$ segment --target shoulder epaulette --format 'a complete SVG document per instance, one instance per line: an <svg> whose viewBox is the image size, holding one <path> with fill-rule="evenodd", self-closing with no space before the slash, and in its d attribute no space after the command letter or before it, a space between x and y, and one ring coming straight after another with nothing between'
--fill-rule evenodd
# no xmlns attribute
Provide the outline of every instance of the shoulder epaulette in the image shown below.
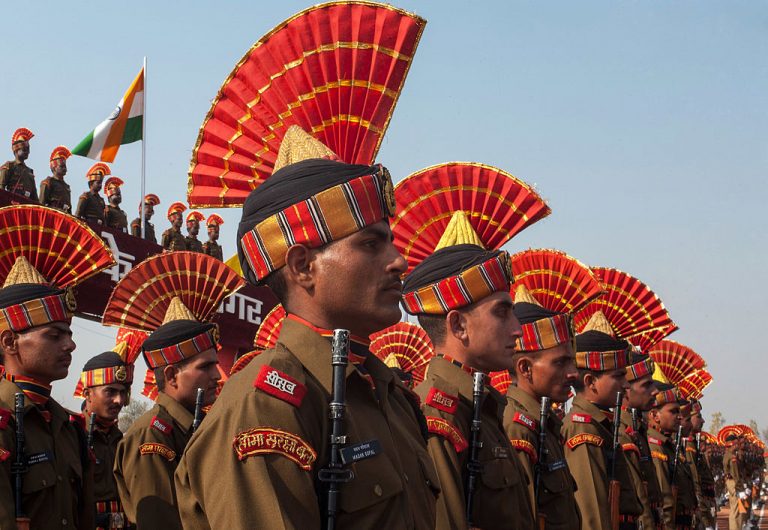
<svg viewBox="0 0 768 530"><path fill-rule="evenodd" d="M466 439L454 424L440 417L426 416L428 432L442 436L451 442L457 452L461 452L467 449L469 445Z"/></svg>
<svg viewBox="0 0 768 530"><path fill-rule="evenodd" d="M529 457L533 465L537 463L538 459L536 450L534 446L530 441L521 439L510 439L510 443L516 450L525 452Z"/></svg>
<svg viewBox="0 0 768 530"><path fill-rule="evenodd" d="M81 414L73 413L69 413L69 421L74 424L80 427L83 431L87 430L85 417Z"/></svg>
<svg viewBox="0 0 768 530"><path fill-rule="evenodd" d="M458 396L453 395L442 391L434 387L431 387L426 397L426 404L434 408L452 415L455 414L458 406L459 400Z"/></svg>
<svg viewBox="0 0 768 530"><path fill-rule="evenodd" d="M300 406L307 392L307 387L292 377L269 365L263 365L253 383L254 387L271 396L286 402L296 407Z"/></svg>
<svg viewBox="0 0 768 530"><path fill-rule="evenodd" d="M592 419L592 416L587 414L574 413L571 417L571 421L578 423L591 423Z"/></svg>
<svg viewBox="0 0 768 530"><path fill-rule="evenodd" d="M532 417L517 411L513 417L512 421L522 425L534 432L538 432L539 425L537 420Z"/></svg>
<svg viewBox="0 0 768 530"><path fill-rule="evenodd" d="M13 414L11 410L0 408L0 430L6 429Z"/></svg>
<svg viewBox="0 0 768 530"><path fill-rule="evenodd" d="M150 423L150 427L159 431L165 435L169 437L173 430L173 425L170 423L154 415Z"/></svg>

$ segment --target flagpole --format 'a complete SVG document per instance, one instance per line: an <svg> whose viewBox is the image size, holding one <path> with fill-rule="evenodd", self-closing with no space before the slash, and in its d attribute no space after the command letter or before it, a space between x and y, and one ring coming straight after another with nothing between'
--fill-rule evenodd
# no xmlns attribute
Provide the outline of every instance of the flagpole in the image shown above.
<svg viewBox="0 0 768 530"><path fill-rule="evenodd" d="M146 139L147 95L147 59L145 55L143 62L143 75L144 79L143 98L142 129L142 150L141 173L141 195L140 199L141 221L141 238L145 240L145 225L146 221L145 216L144 200L146 195Z"/></svg>

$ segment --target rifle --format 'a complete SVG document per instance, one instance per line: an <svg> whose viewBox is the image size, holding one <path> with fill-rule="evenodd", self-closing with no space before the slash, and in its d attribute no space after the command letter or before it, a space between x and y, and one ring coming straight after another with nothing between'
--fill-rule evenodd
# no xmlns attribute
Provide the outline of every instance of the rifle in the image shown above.
<svg viewBox="0 0 768 530"><path fill-rule="evenodd" d="M204 392L203 388L197 388L194 417L193 422L191 426L191 433L193 434L197 430L201 423L203 419L203 414Z"/></svg>
<svg viewBox="0 0 768 530"><path fill-rule="evenodd" d="M535 498L538 506L538 502L540 491L540 486L542 470L547 470L546 457L548 453L546 446L546 425L550 408L550 397L542 397L540 405L539 439L538 452L538 459L534 467L534 476ZM540 510L537 515L538 526L540 530L544 530L546 526L546 516Z"/></svg>
<svg viewBox="0 0 768 530"><path fill-rule="evenodd" d="M90 415L90 422L88 426L87 436L86 443L87 447L95 461L94 463L98 464L99 463L95 456L94 443L94 434L96 422L95 419L95 413L91 412ZM89 414L84 413L87 419Z"/></svg>
<svg viewBox="0 0 768 530"><path fill-rule="evenodd" d="M332 344L332 392L329 415L331 421L330 456L327 467L318 471L318 480L328 484L326 512L326 530L334 530L341 484L348 482L355 476L351 470L343 468L341 449L346 442L344 431L346 372L348 362L349 342L349 330L335 329L333 333Z"/></svg>
<svg viewBox="0 0 768 530"><path fill-rule="evenodd" d="M465 502L467 523L469 527L473 527L472 515L474 503L474 495L477 488L477 482L482 472L482 465L479 460L479 453L482 446L482 442L480 438L482 421L481 418L481 413L484 397L484 388L486 377L484 373L477 371L473 373L473 415L471 425L471 438L467 465L468 471L466 489L466 497Z"/></svg>
<svg viewBox="0 0 768 530"><path fill-rule="evenodd" d="M609 500L611 524L612 530L618 530L620 523L620 495L621 485L616 476L616 463L622 450L619 440L620 426L620 417L623 398L623 392L617 392L614 412L613 422L612 445L609 460Z"/></svg>
<svg viewBox="0 0 768 530"><path fill-rule="evenodd" d="M29 530L31 519L25 516L22 504L23 488L23 476L27 470L27 465L25 453L24 412L24 394L20 392L15 394L16 444L16 451L15 460L11 465L11 470L15 483L15 507L17 530Z"/></svg>
<svg viewBox="0 0 768 530"><path fill-rule="evenodd" d="M701 450L700 446L701 438L701 434L702 433L698 432L695 435L694 442L696 453L695 463L697 467L700 465L701 455Z"/></svg>
<svg viewBox="0 0 768 530"><path fill-rule="evenodd" d="M682 440L682 424L678 428L673 461L670 466L670 481L673 501L672 506L672 520L674 524L676 516L676 510L678 494L679 489L676 480L678 463Z"/></svg>

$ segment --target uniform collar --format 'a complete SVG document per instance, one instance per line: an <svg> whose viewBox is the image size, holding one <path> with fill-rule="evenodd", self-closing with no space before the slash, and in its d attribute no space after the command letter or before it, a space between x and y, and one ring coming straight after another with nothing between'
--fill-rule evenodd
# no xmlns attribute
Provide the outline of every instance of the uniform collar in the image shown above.
<svg viewBox="0 0 768 530"><path fill-rule="evenodd" d="M521 405L529 415L533 415L538 422L540 419L540 410L541 404L535 397L525 392L519 388L513 385L510 385L507 391L506 397L515 401ZM560 419L553 410L549 412L548 417L549 425L558 432L562 423Z"/></svg>
<svg viewBox="0 0 768 530"><path fill-rule="evenodd" d="M604 410L600 408L582 396L577 395L574 399L572 408L577 408L593 418L599 423L604 424L609 424L612 422L607 417Z"/></svg>
<svg viewBox="0 0 768 530"><path fill-rule="evenodd" d="M172 418L183 430L188 432L194 420L193 414L177 401L162 391L158 393L157 404L164 408Z"/></svg>
<svg viewBox="0 0 768 530"><path fill-rule="evenodd" d="M473 401L473 376L461 366L455 363L443 356L435 356L430 360L427 372L428 376L437 376L456 387L460 396L470 403ZM486 381L485 389L486 395L483 407L489 407L491 403L496 403L491 413L500 417L507 400L488 384L488 380Z"/></svg>
<svg viewBox="0 0 768 530"><path fill-rule="evenodd" d="M6 380L10 381L25 394L26 399L39 406L43 406L49 401L51 392L51 385L40 383L29 377L11 374L6 372L2 375Z"/></svg>

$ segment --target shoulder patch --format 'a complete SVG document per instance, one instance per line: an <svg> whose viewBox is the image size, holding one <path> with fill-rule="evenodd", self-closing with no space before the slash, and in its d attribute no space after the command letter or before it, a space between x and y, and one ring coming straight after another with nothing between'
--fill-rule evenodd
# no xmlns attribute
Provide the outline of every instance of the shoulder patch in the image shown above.
<svg viewBox="0 0 768 530"><path fill-rule="evenodd" d="M518 411L515 414L512 421L520 424L526 427L532 431L537 433L538 427L538 421L531 417Z"/></svg>
<svg viewBox="0 0 768 530"><path fill-rule="evenodd" d="M174 460L176 456L176 452L169 447L163 444L159 443L145 443L139 446L141 455L158 454L170 461Z"/></svg>
<svg viewBox="0 0 768 530"><path fill-rule="evenodd" d="M651 456L655 459L663 461L668 461L668 456L664 453L660 451L656 451L652 450L651 452Z"/></svg>
<svg viewBox="0 0 768 530"><path fill-rule="evenodd" d="M571 416L572 421L578 423L591 423L592 417L591 415L585 414L580 414L576 413Z"/></svg>
<svg viewBox="0 0 768 530"><path fill-rule="evenodd" d="M87 431L86 422L85 417L81 414L71 413L69 416L69 421L74 424L79 426L83 431Z"/></svg>
<svg viewBox="0 0 768 530"><path fill-rule="evenodd" d="M696 451L695 447L691 447L690 446L686 447L686 449L687 452L696 453Z"/></svg>
<svg viewBox="0 0 768 530"><path fill-rule="evenodd" d="M532 443L526 440L520 439L510 439L510 443L514 449L524 452L528 455L532 463L535 464L538 460L536 449Z"/></svg>
<svg viewBox="0 0 768 530"><path fill-rule="evenodd" d="M450 422L442 418L431 416L426 416L427 426L430 433L436 434L444 437L450 441L457 452L461 452L467 449L469 446L468 442L458 429Z"/></svg>
<svg viewBox="0 0 768 530"><path fill-rule="evenodd" d="M639 447L636 444L632 443L626 443L621 445L624 452L635 452L639 457L641 454Z"/></svg>
<svg viewBox="0 0 768 530"><path fill-rule="evenodd" d="M0 462L3 462L7 460L11 456L11 452L1 447L0 448Z"/></svg>
<svg viewBox="0 0 768 530"><path fill-rule="evenodd" d="M426 397L426 404L449 414L455 414L457 409L459 400L458 396L446 393L434 387L431 387Z"/></svg>
<svg viewBox="0 0 768 530"><path fill-rule="evenodd" d="M648 436L648 442L651 444L662 446L662 441L654 437Z"/></svg>
<svg viewBox="0 0 768 530"><path fill-rule="evenodd" d="M6 429L13 414L11 410L0 408L0 430Z"/></svg>
<svg viewBox="0 0 768 530"><path fill-rule="evenodd" d="M150 423L151 428L153 428L159 431L168 437L170 435L173 429L173 425L170 423L155 416L154 416Z"/></svg>
<svg viewBox="0 0 768 530"><path fill-rule="evenodd" d="M284 456L297 464L302 470L310 471L317 458L317 453L310 445L299 436L282 430L267 428L255 428L238 433L233 440L233 447L239 460L243 461L249 457L267 454L276 454Z"/></svg>
<svg viewBox="0 0 768 530"><path fill-rule="evenodd" d="M268 365L262 365L253 385L265 393L288 403L296 407L300 406L307 392L306 386L302 384L292 377Z"/></svg>
<svg viewBox="0 0 768 530"><path fill-rule="evenodd" d="M590 433L581 433L575 435L567 440L566 445L569 449L573 450L578 446L586 443L594 446L601 447L604 443L604 439L598 435Z"/></svg>

